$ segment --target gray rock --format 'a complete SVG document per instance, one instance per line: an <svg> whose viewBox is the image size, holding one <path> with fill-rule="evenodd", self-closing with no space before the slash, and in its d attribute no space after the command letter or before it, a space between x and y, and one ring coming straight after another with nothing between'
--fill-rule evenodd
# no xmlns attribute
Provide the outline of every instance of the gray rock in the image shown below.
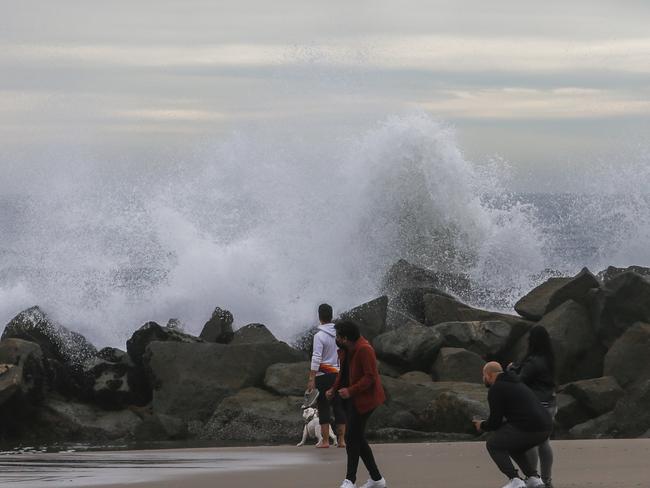
<svg viewBox="0 0 650 488"><path fill-rule="evenodd" d="M386 331L394 330L408 324L418 324L423 325L423 323L417 321L415 317L412 316L405 312L396 309L391 307L387 307Z"/></svg>
<svg viewBox="0 0 650 488"><path fill-rule="evenodd" d="M443 343L442 337L437 331L419 324L407 324L398 329L383 333L374 338L373 344L378 358L393 364L410 369L429 371L432 363Z"/></svg>
<svg viewBox="0 0 650 488"><path fill-rule="evenodd" d="M103 355L119 360L110 361L97 357L86 361L83 367L86 393L85 397L105 409L113 410L124 408L131 405L143 405L151 401L151 394L142 369L135 366L128 355L115 353Z"/></svg>
<svg viewBox="0 0 650 488"><path fill-rule="evenodd" d="M110 362L117 363L131 360L126 352L116 348L110 347L104 347L97 353L97 357L103 360Z"/></svg>
<svg viewBox="0 0 650 488"><path fill-rule="evenodd" d="M618 268L613 266L609 266L608 268L599 272L596 276L602 283L606 284L613 279L622 274L626 272L633 272L639 275L644 276L647 280L650 276L650 268L639 266L631 266L624 268Z"/></svg>
<svg viewBox="0 0 650 488"><path fill-rule="evenodd" d="M473 383L451 382L433 382L431 387L438 389L440 393L424 412L423 418L427 425L428 430L444 432L454 432L472 434L477 435L471 420L475 415L486 419L489 415L489 409L487 401L487 390L484 386Z"/></svg>
<svg viewBox="0 0 650 488"><path fill-rule="evenodd" d="M572 278L551 278L544 283L535 288L516 303L514 308L519 314L528 319L533 320L538 320L561 304L570 299L580 303L585 303L587 295L591 289L599 287L599 283L595 276L585 267L582 271Z"/></svg>
<svg viewBox="0 0 650 488"><path fill-rule="evenodd" d="M435 288L429 287L410 287L401 289L390 299L390 307L412 317L419 322L425 322L425 304L424 297L427 295L436 295L445 297L450 299L454 299L452 296Z"/></svg>
<svg viewBox="0 0 650 488"><path fill-rule="evenodd" d="M42 410L35 422L45 437L53 437L58 442L74 440L92 442L111 440L128 440L132 438L135 431L141 420L136 414L129 410L107 412L90 405L50 398L46 400Z"/></svg>
<svg viewBox="0 0 650 488"><path fill-rule="evenodd" d="M276 396L266 391L255 388L247 388L225 399L220 403L207 423L201 435L203 439L231 440L240 442L269 443L297 443L301 438L304 423L301 414L302 397L292 397Z"/></svg>
<svg viewBox="0 0 650 488"><path fill-rule="evenodd" d="M610 438L615 437L618 433L618 429L615 416L613 412L610 412L572 427L569 431L570 436L575 439L593 439Z"/></svg>
<svg viewBox="0 0 650 488"><path fill-rule="evenodd" d="M38 344L20 339L7 339L0 342L0 364L5 365L4 372L0 377L0 405L17 394L20 402L24 401L28 404L37 404L43 399L47 382L47 378L41 349Z"/></svg>
<svg viewBox="0 0 650 488"><path fill-rule="evenodd" d="M399 376L400 380L410 383L424 385L430 385L433 381L430 375L421 371L410 371Z"/></svg>
<svg viewBox="0 0 650 488"><path fill-rule="evenodd" d="M153 389L152 405L155 413L175 416L187 421L208 419L220 401L242 389L253 386L262 386L267 368L273 364L303 361L302 353L281 342L266 343L232 344L164 342L153 342L148 346L144 361Z"/></svg>
<svg viewBox="0 0 650 488"><path fill-rule="evenodd" d="M409 380L381 377L387 396L387 402L375 412L369 421L369 430L375 430L387 427L433 432L451 432L471 434L475 432L471 420L473 415L479 415L486 418L488 412L487 399L487 390L481 385L457 382L433 382L420 375Z"/></svg>
<svg viewBox="0 0 650 488"><path fill-rule="evenodd" d="M310 369L310 362L298 362L296 363L279 363L271 365L267 368L264 380L264 386L273 393L286 396L302 396L306 388L308 376Z"/></svg>
<svg viewBox="0 0 650 488"><path fill-rule="evenodd" d="M7 324L3 333L1 339L17 338L36 343L40 346L45 357L55 359L63 364L74 367L80 365L87 359L94 356L97 352L95 347L80 334L73 332L51 320L39 307L35 306L20 313Z"/></svg>
<svg viewBox="0 0 650 488"><path fill-rule="evenodd" d="M370 341L380 334L384 332L386 328L386 323L388 300L387 296L382 296L341 314L341 319L353 321L358 325L363 336Z"/></svg>
<svg viewBox="0 0 650 488"><path fill-rule="evenodd" d="M439 392L424 385L413 382L382 376L381 380L386 394L386 403L375 410L369 420L368 429L375 430L388 427L424 431L432 431L427 426L423 418L424 413L430 402L434 400ZM426 383L432 383L428 377Z"/></svg>
<svg viewBox="0 0 650 488"><path fill-rule="evenodd" d="M637 437L642 434L650 428L650 410L648 407L650 404L650 380L645 381L637 384L632 388L628 390L628 394L619 400L614 410L614 415L620 436L625 437Z"/></svg>
<svg viewBox="0 0 650 488"><path fill-rule="evenodd" d="M176 417L161 414L157 415L147 415L137 427L134 431L135 439L139 441L154 441L181 440L188 438L188 427L186 422Z"/></svg>
<svg viewBox="0 0 650 488"><path fill-rule="evenodd" d="M401 259L390 267L383 280L382 287L385 294L392 298L404 289L421 289L425 288L436 289L438 294L450 296L444 290L468 289L470 285L469 279L465 276L448 273L435 272L424 268L413 265L405 260Z"/></svg>
<svg viewBox="0 0 650 488"><path fill-rule="evenodd" d="M427 295L424 297L425 307L425 325L430 326L434 326L441 323L450 322L491 321L501 321L511 325L513 327L512 336L513 341L517 339L523 335L532 327L533 323L518 316L484 310L471 307L457 300L438 295Z"/></svg>
<svg viewBox="0 0 650 488"><path fill-rule="evenodd" d="M486 363L479 355L465 349L444 347L440 351L432 369L434 379L438 381L453 381L475 383L482 383L482 369Z"/></svg>
<svg viewBox="0 0 650 488"><path fill-rule="evenodd" d="M605 377L583 380L570 383L562 387L563 392L572 396L593 416L598 416L613 410L618 400L624 395L624 391L619 385L615 378L610 375Z"/></svg>
<svg viewBox="0 0 650 488"><path fill-rule="evenodd" d="M573 396L562 393L558 393L557 400L558 411L555 420L563 428L567 430L578 424L580 424L588 420L592 415L589 414Z"/></svg>
<svg viewBox="0 0 650 488"><path fill-rule="evenodd" d="M155 322L147 322L137 330L127 342L127 352L133 362L136 366L142 366L142 358L148 345L152 342L165 342L169 341L173 342L190 343L203 342L198 338L167 327L163 327Z"/></svg>
<svg viewBox="0 0 650 488"><path fill-rule="evenodd" d="M513 328L510 324L500 321L473 321L469 322L450 322L437 324L431 328L442 336L445 347L453 347L466 349L484 358L495 359L506 349L509 344L513 342Z"/></svg>
<svg viewBox="0 0 650 488"><path fill-rule="evenodd" d="M318 326L313 326L296 334L294 338L291 342L292 346L301 351L307 355L311 356L312 351L313 347L313 339L318 330Z"/></svg>
<svg viewBox="0 0 650 488"><path fill-rule="evenodd" d="M609 376L614 376L617 380L624 388L628 388L636 383L650 379L650 324L644 323L637 323L626 331L613 345L606 354L605 358L604 373Z"/></svg>
<svg viewBox="0 0 650 488"><path fill-rule="evenodd" d="M9 400L20 391L23 380L22 369L12 364L0 364L0 406Z"/></svg>
<svg viewBox="0 0 650 488"><path fill-rule="evenodd" d="M185 327L181 320L177 318L170 318L167 323L166 326L167 328L175 330L182 332L184 332L185 328Z"/></svg>
<svg viewBox="0 0 650 488"><path fill-rule="evenodd" d="M384 361L379 360L377 361L379 374L385 376L397 378L403 373L402 369L397 366L388 363Z"/></svg>
<svg viewBox="0 0 650 488"><path fill-rule="evenodd" d="M539 324L548 330L556 356L556 368L559 381L563 383L584 379L601 377L605 350L601 346L591 325L586 308L572 300L568 300L543 317Z"/></svg>
<svg viewBox="0 0 650 488"><path fill-rule="evenodd" d="M278 341L265 325L256 323L252 323L244 326L237 330L234 334L231 344L265 343L273 343Z"/></svg>
<svg viewBox="0 0 650 488"><path fill-rule="evenodd" d="M216 307L209 321L204 326L199 337L207 342L228 343L232 340L234 334L233 331L232 326L234 319L232 313L226 310Z"/></svg>
<svg viewBox="0 0 650 488"><path fill-rule="evenodd" d="M632 325L637 322L650 323L650 280L646 277L633 272L623 272L609 281L601 292L592 297L592 314L598 336L605 345L609 346Z"/></svg>

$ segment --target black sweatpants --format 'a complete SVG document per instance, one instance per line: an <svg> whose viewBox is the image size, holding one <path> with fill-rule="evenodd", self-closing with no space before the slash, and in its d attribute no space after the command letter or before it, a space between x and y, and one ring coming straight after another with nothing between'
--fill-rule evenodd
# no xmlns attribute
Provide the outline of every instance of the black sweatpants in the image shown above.
<svg viewBox="0 0 650 488"><path fill-rule="evenodd" d="M316 389L320 392L317 401L317 406L319 417L319 424L322 425L329 424L331 419L330 406L331 406L334 412L334 419L336 425L346 424L346 418L344 408L342 404L342 400L338 395L334 395L331 401L326 398L326 391L332 387L336 379L337 375L336 373L326 373L315 377L315 383Z"/></svg>
<svg viewBox="0 0 650 488"><path fill-rule="evenodd" d="M540 432L527 432L519 430L510 424L506 423L494 432L491 432L486 444L487 450L501 472L503 473L510 479L518 476L517 471L512 462L511 458L516 462L526 477L533 476L538 476L536 466L532 466L529 459L526 454L528 450L544 442L550 435L550 431Z"/></svg>
<svg viewBox="0 0 650 488"><path fill-rule="evenodd" d="M373 480L377 481L382 478L377 466L371 449L365 437L365 429L368 420L373 411L362 414L358 413L351 400L346 401L347 422L346 439L347 463L347 471L346 478L355 484L359 460L361 458L370 475Z"/></svg>

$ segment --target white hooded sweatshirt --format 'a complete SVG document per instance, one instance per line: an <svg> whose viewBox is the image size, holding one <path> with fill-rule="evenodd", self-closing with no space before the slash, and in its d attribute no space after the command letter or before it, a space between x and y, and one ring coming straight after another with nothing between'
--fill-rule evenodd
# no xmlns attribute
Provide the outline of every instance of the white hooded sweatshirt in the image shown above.
<svg viewBox="0 0 650 488"><path fill-rule="evenodd" d="M327 373L338 373L339 369L338 355L337 352L338 348L335 341L336 332L333 323L318 325L318 330L313 339L313 350L311 362L311 371L316 371L317 376Z"/></svg>

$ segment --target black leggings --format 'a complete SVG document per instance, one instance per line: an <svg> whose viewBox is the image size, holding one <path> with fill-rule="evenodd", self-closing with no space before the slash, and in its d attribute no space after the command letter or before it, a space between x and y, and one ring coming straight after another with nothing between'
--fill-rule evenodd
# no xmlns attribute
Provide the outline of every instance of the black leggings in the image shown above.
<svg viewBox="0 0 650 488"><path fill-rule="evenodd" d="M538 476L536 466L532 466L526 454L528 450L544 442L549 436L551 432L527 432L521 431L510 424L506 423L495 431L490 433L490 437L487 441L487 450L501 472L511 479L517 476L517 471L512 462L511 458L517 463L526 477L533 476Z"/></svg>
<svg viewBox="0 0 650 488"><path fill-rule="evenodd" d="M347 454L347 471L346 478L355 484L359 460L361 458L369 473L371 478L376 481L382 478L377 466L371 449L365 437L365 429L368 420L373 411L367 412L363 414L358 413L351 400L347 402L347 428L345 437Z"/></svg>
<svg viewBox="0 0 650 488"><path fill-rule="evenodd" d="M332 387L338 374L332 373L327 373L315 377L315 383L316 389L320 392L317 401L317 406L319 417L319 424L322 425L329 424L331 419L330 410L330 404L334 411L335 424L338 425L345 424L346 421L344 407L343 409L342 401L338 395L335 395L331 401L327 400L325 392Z"/></svg>

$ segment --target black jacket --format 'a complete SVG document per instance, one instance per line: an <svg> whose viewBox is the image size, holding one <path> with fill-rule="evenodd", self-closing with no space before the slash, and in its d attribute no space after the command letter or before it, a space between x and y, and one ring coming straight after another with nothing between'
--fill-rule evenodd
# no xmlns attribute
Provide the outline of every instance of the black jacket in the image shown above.
<svg viewBox="0 0 650 488"><path fill-rule="evenodd" d="M480 430L489 431L498 429L502 424L507 422L523 432L543 432L550 431L552 427L551 417L540 403L536 395L512 373L505 372L498 375L495 383L489 388L488 398L490 413L488 420L482 422Z"/></svg>
<svg viewBox="0 0 650 488"><path fill-rule="evenodd" d="M549 404L554 404L555 400L555 390L556 384L549 364L546 358L541 356L528 356L519 364L514 365L510 370L512 372L537 395L539 401Z"/></svg>

